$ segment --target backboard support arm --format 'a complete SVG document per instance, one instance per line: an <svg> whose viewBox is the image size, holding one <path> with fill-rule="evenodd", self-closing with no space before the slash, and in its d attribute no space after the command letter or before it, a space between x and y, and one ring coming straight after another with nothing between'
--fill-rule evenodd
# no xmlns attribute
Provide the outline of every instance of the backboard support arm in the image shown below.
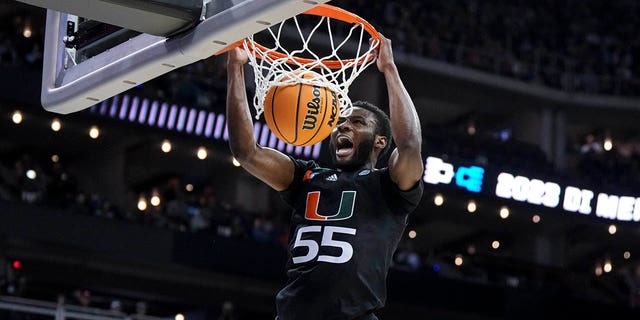
<svg viewBox="0 0 640 320"><path fill-rule="evenodd" d="M45 37L41 101L45 110L56 113L65 114L76 112L84 109L168 72L211 56L235 42L312 8L329 0L225 0L209 2L204 0L203 20L188 30L171 37L167 37L143 33L77 64L71 58L62 41L66 34L66 21L70 14L50 9L47 10L47 32ZM86 1L91 2L101 2L96 0Z"/></svg>

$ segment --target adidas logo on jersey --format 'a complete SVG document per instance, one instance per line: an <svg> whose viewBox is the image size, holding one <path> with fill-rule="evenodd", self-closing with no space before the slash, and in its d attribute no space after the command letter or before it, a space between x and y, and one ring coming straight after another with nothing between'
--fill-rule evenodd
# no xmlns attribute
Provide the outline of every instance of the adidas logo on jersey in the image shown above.
<svg viewBox="0 0 640 320"><path fill-rule="evenodd" d="M326 179L326 181L337 181L338 179L337 175L335 174L333 174L329 176Z"/></svg>

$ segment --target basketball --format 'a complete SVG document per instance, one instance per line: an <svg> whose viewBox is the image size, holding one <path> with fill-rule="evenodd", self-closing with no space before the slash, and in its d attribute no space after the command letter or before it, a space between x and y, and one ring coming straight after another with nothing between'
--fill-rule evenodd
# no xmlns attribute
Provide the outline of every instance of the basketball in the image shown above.
<svg viewBox="0 0 640 320"><path fill-rule="evenodd" d="M340 108L337 94L329 88L310 84L296 83L291 85L275 86L270 87L266 94L263 111L267 125L278 138L287 143L298 146L308 146L313 145L325 139L337 124ZM315 75L308 71L303 74L302 78L311 78Z"/></svg>

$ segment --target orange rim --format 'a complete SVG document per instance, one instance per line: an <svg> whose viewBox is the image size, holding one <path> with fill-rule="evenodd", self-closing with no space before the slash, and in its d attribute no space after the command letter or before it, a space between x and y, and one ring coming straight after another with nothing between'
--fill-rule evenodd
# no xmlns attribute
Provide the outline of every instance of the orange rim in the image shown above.
<svg viewBox="0 0 640 320"><path fill-rule="evenodd" d="M364 19L346 10L333 6L325 4L320 4L309 10L302 13L304 14L322 16L343 21L345 23L362 25L366 32L374 39L380 42L380 36L374 27ZM266 54L272 59L281 59L286 58L288 63L293 64L311 64L317 62L316 59L293 57L289 57L284 53L276 51L272 51ZM346 64L357 62L359 64L373 60L375 56L370 56L366 61L355 58L353 59L320 61L321 64L330 69L337 69L341 68ZM269 49L256 42L249 43L249 47L257 58L262 59L263 55L253 48L254 46L264 52ZM231 48L237 46L245 40L240 40L227 48ZM229 49L221 51L223 52Z"/></svg>

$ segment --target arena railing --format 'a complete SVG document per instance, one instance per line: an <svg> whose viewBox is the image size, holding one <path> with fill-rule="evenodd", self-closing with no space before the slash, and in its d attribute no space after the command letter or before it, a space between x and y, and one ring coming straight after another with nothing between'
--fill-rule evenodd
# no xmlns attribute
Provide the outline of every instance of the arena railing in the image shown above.
<svg viewBox="0 0 640 320"><path fill-rule="evenodd" d="M133 314L127 314L123 312L71 305L46 301L36 300L10 296L0 296L0 310L3 310L20 314L25 314L46 316L50 316L54 320L64 320L68 319L87 320L166 320L173 319L173 317L167 318Z"/></svg>

